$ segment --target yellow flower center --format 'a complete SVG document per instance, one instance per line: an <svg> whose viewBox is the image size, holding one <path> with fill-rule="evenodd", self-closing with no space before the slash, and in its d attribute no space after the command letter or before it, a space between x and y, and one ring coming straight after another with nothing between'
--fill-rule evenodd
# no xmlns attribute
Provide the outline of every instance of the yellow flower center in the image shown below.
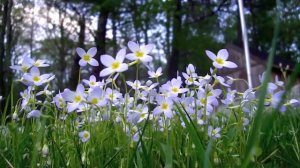
<svg viewBox="0 0 300 168"><path fill-rule="evenodd" d="M81 96L80 95L76 95L74 98L74 102L79 103L81 100Z"/></svg>
<svg viewBox="0 0 300 168"><path fill-rule="evenodd" d="M40 81L40 77L39 76L35 76L31 79L34 79L32 80L36 82Z"/></svg>
<svg viewBox="0 0 300 168"><path fill-rule="evenodd" d="M95 105L98 104L98 99L97 98L93 98L91 101L91 103Z"/></svg>
<svg viewBox="0 0 300 168"><path fill-rule="evenodd" d="M188 80L189 82L193 82L193 78L191 77L189 77Z"/></svg>
<svg viewBox="0 0 300 168"><path fill-rule="evenodd" d="M33 64L35 65L33 66L39 67L41 65L39 64L41 63L37 62Z"/></svg>
<svg viewBox="0 0 300 168"><path fill-rule="evenodd" d="M92 86L96 84L93 80L92 82L89 83L92 85Z"/></svg>
<svg viewBox="0 0 300 168"><path fill-rule="evenodd" d="M220 58L216 58L216 60L215 60L218 64L223 65L224 64L224 60Z"/></svg>
<svg viewBox="0 0 300 168"><path fill-rule="evenodd" d="M170 106L166 103L162 103L161 107L163 110L167 110L169 107Z"/></svg>
<svg viewBox="0 0 300 168"><path fill-rule="evenodd" d="M119 68L120 66L120 62L116 61L117 62L113 62L111 66L112 69L115 70Z"/></svg>
<svg viewBox="0 0 300 168"><path fill-rule="evenodd" d="M213 95L212 92L208 92L207 95L208 96L212 96Z"/></svg>
<svg viewBox="0 0 300 168"><path fill-rule="evenodd" d="M26 73L28 69L28 67L26 66L22 66L21 69L22 72Z"/></svg>
<svg viewBox="0 0 300 168"><path fill-rule="evenodd" d="M144 56L144 53L140 51L136 51L135 53L136 57L141 58Z"/></svg>
<svg viewBox="0 0 300 168"><path fill-rule="evenodd" d="M88 139L90 135L88 134L90 133L85 132L83 135L84 138L87 139Z"/></svg>
<svg viewBox="0 0 300 168"><path fill-rule="evenodd" d="M88 62L88 61L92 60L91 59L90 55L86 54L84 55L82 56L84 57L82 57L84 61Z"/></svg>
<svg viewBox="0 0 300 168"><path fill-rule="evenodd" d="M173 87L171 90L172 92L177 93L179 92L179 89L177 87Z"/></svg>
<svg viewBox="0 0 300 168"><path fill-rule="evenodd" d="M203 98L199 101L203 104L206 104L206 100L207 99Z"/></svg>
<svg viewBox="0 0 300 168"><path fill-rule="evenodd" d="M112 94L110 94L109 97L112 101L114 99L114 95Z"/></svg>

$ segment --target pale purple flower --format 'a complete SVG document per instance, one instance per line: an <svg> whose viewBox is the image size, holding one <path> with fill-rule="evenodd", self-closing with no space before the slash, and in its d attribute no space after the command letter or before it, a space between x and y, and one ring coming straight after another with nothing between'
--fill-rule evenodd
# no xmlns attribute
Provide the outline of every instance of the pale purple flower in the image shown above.
<svg viewBox="0 0 300 168"><path fill-rule="evenodd" d="M99 64L97 60L93 58L96 54L97 52L97 48L95 47L90 48L87 52L83 49L78 47L77 49L76 47L76 51L80 58L81 58L79 62L79 65L82 66L87 66L85 65L89 64L93 66L99 66Z"/></svg>
<svg viewBox="0 0 300 168"><path fill-rule="evenodd" d="M91 103L91 104L96 106L98 107L105 106L107 103L107 99L103 97L105 97L104 92L102 89L97 87L98 88L94 88L89 94L87 98L87 101Z"/></svg>
<svg viewBox="0 0 300 168"><path fill-rule="evenodd" d="M93 88L97 87L102 86L102 83L101 82L97 82L96 77L93 75L92 74L89 78L89 80L83 79L83 82L88 85L89 85L90 88Z"/></svg>
<svg viewBox="0 0 300 168"><path fill-rule="evenodd" d="M85 100L85 93L84 93L85 91L84 86L82 84L78 84L76 90L76 92L70 91L69 89L65 89L63 93L62 92L62 96L67 102L68 100L67 108L69 113L70 112L71 112L78 108L78 106L79 106L81 102Z"/></svg>
<svg viewBox="0 0 300 168"><path fill-rule="evenodd" d="M149 78L157 78L161 76L162 74L162 69L160 66L155 72L153 71L148 71Z"/></svg>
<svg viewBox="0 0 300 168"><path fill-rule="evenodd" d="M230 61L227 61L229 55L227 50L226 49L222 49L218 52L217 56L213 53L210 51L206 50L207 57L208 56L213 62L214 67L215 67L219 69L224 68L222 67L231 68L236 68L237 66L236 64Z"/></svg>
<svg viewBox="0 0 300 168"><path fill-rule="evenodd" d="M112 56L108 55L102 55L101 58L101 62L103 65L107 67L108 68L103 69L100 73L100 77L107 76L116 72L121 73L119 72L123 72L127 70L128 70L128 65L125 63L123 63L125 57L126 51L125 49L121 49L117 54L115 60Z"/></svg>
<svg viewBox="0 0 300 168"><path fill-rule="evenodd" d="M37 67L33 67L30 69L30 73L25 73L23 76L24 79L28 81L33 83L34 85L39 86L49 81L47 79L52 75L48 74L45 74L41 75L39 69Z"/></svg>
<svg viewBox="0 0 300 168"><path fill-rule="evenodd" d="M41 116L41 112L38 110L33 110L27 114L27 118L39 118Z"/></svg>
<svg viewBox="0 0 300 168"><path fill-rule="evenodd" d="M159 114L164 113L164 115L168 118L172 118L173 114L172 107L173 109L173 104L172 100L171 100L167 98L163 98L159 96L158 95L157 100L158 105L155 109L154 107L153 114L154 116L161 115Z"/></svg>
<svg viewBox="0 0 300 168"><path fill-rule="evenodd" d="M140 61L144 63L149 62L150 62L154 59L152 57L148 55L154 47L154 45L153 44L143 45L139 46L137 43L130 41L129 40L128 45L129 49L133 52L126 55L126 57L127 59L132 60L136 60Z"/></svg>
<svg viewBox="0 0 300 168"><path fill-rule="evenodd" d="M220 133L221 129L222 128L216 127L218 128L213 128L212 126L208 126L208 136L212 138L212 139L216 139L221 137Z"/></svg>
<svg viewBox="0 0 300 168"><path fill-rule="evenodd" d="M85 130L80 132L79 133L80 140L84 143L87 142L90 138L90 132Z"/></svg>

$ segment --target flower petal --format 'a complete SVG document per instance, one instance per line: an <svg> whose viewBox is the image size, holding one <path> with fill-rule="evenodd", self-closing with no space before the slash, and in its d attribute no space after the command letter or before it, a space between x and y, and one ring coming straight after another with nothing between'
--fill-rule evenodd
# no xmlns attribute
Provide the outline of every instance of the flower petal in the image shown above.
<svg viewBox="0 0 300 168"><path fill-rule="evenodd" d="M116 56L116 60L117 60L122 63L123 62L125 57L126 51L125 49L121 49L117 54Z"/></svg>
<svg viewBox="0 0 300 168"><path fill-rule="evenodd" d="M97 60L93 58L91 58L91 59L88 63L93 66L99 66L99 64Z"/></svg>
<svg viewBox="0 0 300 168"><path fill-rule="evenodd" d="M128 60L136 60L137 58L134 53L130 53L125 56Z"/></svg>
<svg viewBox="0 0 300 168"><path fill-rule="evenodd" d="M142 47L141 45L141 50L146 54L150 53L151 51L154 47L154 45L153 44L149 44Z"/></svg>
<svg viewBox="0 0 300 168"><path fill-rule="evenodd" d="M208 50L205 51L207 56L212 60L214 61L216 59L216 55L210 51Z"/></svg>
<svg viewBox="0 0 300 168"><path fill-rule="evenodd" d="M137 43L130 41L129 40L128 45L129 49L133 52L135 52L139 50L140 50L139 45Z"/></svg>
<svg viewBox="0 0 300 168"><path fill-rule="evenodd" d="M86 66L87 64L87 62L82 59L79 61L79 65L82 66Z"/></svg>
<svg viewBox="0 0 300 168"><path fill-rule="evenodd" d="M144 55L146 56L142 57L141 61L144 62L150 62L154 59L150 56L148 55Z"/></svg>
<svg viewBox="0 0 300 168"><path fill-rule="evenodd" d="M78 47L77 49L76 47L76 50L77 54L81 57L87 53L83 50L83 49Z"/></svg>
<svg viewBox="0 0 300 168"><path fill-rule="evenodd" d="M101 76L99 77L102 77L112 74L114 71L110 68L106 68L102 70L99 75Z"/></svg>
<svg viewBox="0 0 300 168"><path fill-rule="evenodd" d="M70 112L74 111L79 105L79 103L68 103L67 107L67 111Z"/></svg>
<svg viewBox="0 0 300 168"><path fill-rule="evenodd" d="M119 70L118 68L117 72L123 72L127 70L128 70L128 65L124 63L122 65L121 63Z"/></svg>
<svg viewBox="0 0 300 168"><path fill-rule="evenodd" d="M229 55L227 50L226 49L222 49L218 52L217 57L222 59L224 60L227 60Z"/></svg>
<svg viewBox="0 0 300 168"><path fill-rule="evenodd" d="M90 48L87 52L87 54L91 56L92 57L94 57L95 56L97 52L97 48L95 47Z"/></svg>
<svg viewBox="0 0 300 168"><path fill-rule="evenodd" d="M83 95L85 90L83 85L82 84L78 84L76 89L76 93L78 93L82 95Z"/></svg>
<svg viewBox="0 0 300 168"><path fill-rule="evenodd" d="M40 76L40 72L38 68L36 67L32 67L30 70L30 74L33 76Z"/></svg>
<svg viewBox="0 0 300 168"><path fill-rule="evenodd" d="M230 61L225 61L224 63L224 67L231 68L237 68L237 65L234 63Z"/></svg>
<svg viewBox="0 0 300 168"><path fill-rule="evenodd" d="M100 59L102 64L106 66L106 67L110 67L113 62L115 61L113 57L109 55L101 55L101 58Z"/></svg>

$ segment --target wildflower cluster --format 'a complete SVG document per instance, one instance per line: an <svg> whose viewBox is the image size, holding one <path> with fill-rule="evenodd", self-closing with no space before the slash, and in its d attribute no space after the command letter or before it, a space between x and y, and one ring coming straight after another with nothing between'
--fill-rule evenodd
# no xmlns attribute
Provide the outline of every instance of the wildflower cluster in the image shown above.
<svg viewBox="0 0 300 168"><path fill-rule="evenodd" d="M256 97L260 87L254 88L250 88L243 92L239 92L231 88L232 84L239 80L228 76L224 77L218 75L218 70L224 68L237 68L236 64L228 60L229 55L227 49L221 49L216 55L210 51L206 51L206 55L213 61L211 71L204 76L197 75L195 66L191 64L187 66L185 71L180 74L176 77L164 83L159 83L163 68L159 67L155 70L149 69L148 73L149 77L145 80L141 80L137 78L133 81L125 81L119 87L116 82L120 76L119 74L124 72L134 65L138 68L151 62L153 58L150 54L154 47L152 44L142 45L130 41L128 44L129 54L126 49L121 49L115 57L108 55L102 55L99 61L93 58L97 52L96 47L90 48L87 52L80 48L75 49L81 58L78 65L83 66L89 65L94 66L99 66L99 62L106 67L100 71L99 77L103 80L97 80L97 77L93 75L78 84L76 90L71 90L67 88L52 97L53 91L48 90L49 82L55 77L50 74L41 74L38 68L49 66L45 61L40 60L35 61L28 57L24 57L20 65L11 66L11 68L23 73L22 78L19 80L29 87L21 93L22 99L21 107L19 111L26 113L27 118L38 118L43 115L42 100L38 100L38 95L46 95L56 107L59 111L59 119L64 120L70 116L76 114L78 137L82 142L87 142L94 136L83 126L93 122L101 122L107 120L113 121L114 124L121 125L124 131L133 141L137 141L141 138L143 125L147 122L151 122L156 131L167 131L171 129L173 121L180 121L184 130L185 125L179 112L181 111L192 120L196 122L201 130L206 133L207 138L217 139L221 137L224 132L222 128L227 119L226 117L216 117L221 110L228 114L238 109L242 109L243 113L239 116L246 130L250 119L256 108L257 101ZM281 103L284 83L276 77L276 81L268 84L268 93L265 100L266 111L279 107L280 111L284 112L288 108L293 108L299 105L299 101L295 99L291 99L285 102ZM38 88L47 83L42 92L37 92ZM15 113L13 117L16 121L20 113ZM260 78L262 83L264 79L264 73ZM49 101L49 99L44 99L44 101ZM130 88L125 90L121 88Z"/></svg>

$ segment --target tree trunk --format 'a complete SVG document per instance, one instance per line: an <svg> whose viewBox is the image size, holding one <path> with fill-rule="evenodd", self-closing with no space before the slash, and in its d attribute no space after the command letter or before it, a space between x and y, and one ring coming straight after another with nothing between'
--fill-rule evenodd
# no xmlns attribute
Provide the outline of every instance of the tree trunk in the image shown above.
<svg viewBox="0 0 300 168"><path fill-rule="evenodd" d="M3 76L4 80L4 83L7 83L8 86L11 86L10 85L12 81L12 72L10 68L9 67L12 56L13 39L12 24L11 18L12 20L11 13L13 5L13 0L9 0L8 7L7 15L6 32L6 43L5 56L3 68L4 68L4 72ZM3 92L6 97L10 92L10 87L7 87L8 88L5 88L4 92Z"/></svg>
<svg viewBox="0 0 300 168"><path fill-rule="evenodd" d="M69 81L69 85L71 89L75 89L78 83L79 78L80 68L79 62L80 58L77 53L75 53L74 58L74 60L71 72L71 76ZM86 24L85 16L81 16L78 22L80 28L79 35L78 43L78 47L83 48L84 48L85 34L85 28L86 30L85 22Z"/></svg>
<svg viewBox="0 0 300 168"><path fill-rule="evenodd" d="M172 48L171 55L168 60L168 78L170 79L176 77L179 65L179 60L181 55L179 47L180 45L180 35L182 30L181 11L182 6L181 5L181 0L177 0L176 3L176 8L173 15L173 33L172 44Z"/></svg>
<svg viewBox="0 0 300 168"><path fill-rule="evenodd" d="M59 72L58 87L59 89L63 89L64 87L64 80L66 64L65 57L66 56L65 49L65 36L64 21L64 17L61 11L59 12L60 20L60 38L59 55Z"/></svg>
<svg viewBox="0 0 300 168"><path fill-rule="evenodd" d="M3 4L2 22L0 31L0 75L0 96L5 96L5 89L4 80L5 82L4 75L4 70L5 52L5 41L6 27L8 14L9 2L11 0L5 0ZM0 101L0 110L2 111L2 102L4 101Z"/></svg>
<svg viewBox="0 0 300 168"><path fill-rule="evenodd" d="M99 75L100 71L105 67L101 64L100 59L101 55L105 54L106 50L105 48L106 46L106 28L109 12L105 10L102 10L99 14L98 20L98 24L96 34L95 41L97 49L97 54L95 57L95 59L99 62L99 66L98 67L94 67L93 72L97 79L99 79Z"/></svg>
<svg viewBox="0 0 300 168"><path fill-rule="evenodd" d="M112 27L113 43L113 54L116 55L117 53L117 27L116 23L117 19L116 18L117 14L115 10L112 15Z"/></svg>

